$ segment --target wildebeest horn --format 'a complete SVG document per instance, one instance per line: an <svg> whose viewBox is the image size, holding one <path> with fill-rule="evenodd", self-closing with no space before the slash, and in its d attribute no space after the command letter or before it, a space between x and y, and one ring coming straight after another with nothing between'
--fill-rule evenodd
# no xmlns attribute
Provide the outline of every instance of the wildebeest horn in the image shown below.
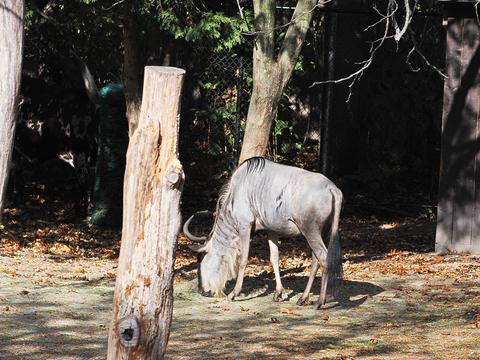
<svg viewBox="0 0 480 360"><path fill-rule="evenodd" d="M197 244L195 245L188 245L189 249L193 251L199 253L206 251L206 244Z"/></svg>
<svg viewBox="0 0 480 360"><path fill-rule="evenodd" d="M191 233L188 228L190 223L195 216L198 215L206 215L211 213L207 210L203 211L200 211L193 214L185 223L183 227L183 231L187 238L192 241L195 242L202 242L208 239L206 236L198 237L192 234Z"/></svg>

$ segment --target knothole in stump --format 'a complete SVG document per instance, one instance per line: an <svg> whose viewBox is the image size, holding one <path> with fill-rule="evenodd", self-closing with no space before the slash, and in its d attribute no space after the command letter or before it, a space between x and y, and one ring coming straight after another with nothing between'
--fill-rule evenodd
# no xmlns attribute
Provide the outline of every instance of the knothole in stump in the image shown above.
<svg viewBox="0 0 480 360"><path fill-rule="evenodd" d="M119 328L119 335L120 343L125 347L134 347L138 345L140 334L140 328L138 322L136 318L132 316L124 318L120 321Z"/></svg>
<svg viewBox="0 0 480 360"><path fill-rule="evenodd" d="M183 173L182 169L174 166L170 166L167 173L167 177L169 184L171 188L180 188L183 183Z"/></svg>

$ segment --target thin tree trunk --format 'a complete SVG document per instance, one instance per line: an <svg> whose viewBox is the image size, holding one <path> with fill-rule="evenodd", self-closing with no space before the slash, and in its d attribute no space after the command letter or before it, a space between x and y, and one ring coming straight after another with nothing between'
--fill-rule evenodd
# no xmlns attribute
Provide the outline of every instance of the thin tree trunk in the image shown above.
<svg viewBox="0 0 480 360"><path fill-rule="evenodd" d="M320 151L321 155L321 170L323 174L330 176L330 154L329 149L332 118L333 111L332 106L333 88L334 84L329 83L324 85L323 100L322 123L322 130L321 147ZM327 46L324 47L325 53L324 71L325 75L324 78L328 80L333 80L335 75L335 48L336 42L337 20L338 15L334 13L326 14L327 18L326 41Z"/></svg>
<svg viewBox="0 0 480 360"><path fill-rule="evenodd" d="M241 162L253 156L262 155L267 154L271 127L277 113L281 93L278 93L279 86L272 86L272 84L278 84L279 80L275 81L267 76L263 81L258 81L254 87L250 101L246 125L245 134L243 141L240 159Z"/></svg>
<svg viewBox="0 0 480 360"><path fill-rule="evenodd" d="M125 89L126 111L126 115L129 125L129 136L131 137L136 129L139 121L141 106L141 87L140 42L138 38L138 28L137 19L134 11L133 2L129 1L126 6L126 12L123 22L124 44L124 81Z"/></svg>
<svg viewBox="0 0 480 360"><path fill-rule="evenodd" d="M268 147L268 142L271 128L277 114L279 102L283 91L290 78L302 47L313 15L317 0L299 0L277 57L275 54L275 0L253 0L254 6L256 40L253 53L253 90L248 112L245 133L239 161L241 162L253 156L262 156L266 154Z"/></svg>
<svg viewBox="0 0 480 360"><path fill-rule="evenodd" d="M18 108L18 96L20 84L23 46L23 30L24 0L0 0L0 223L5 202L9 170L11 160L15 131L15 124Z"/></svg>
<svg viewBox="0 0 480 360"><path fill-rule="evenodd" d="M185 71L180 69L165 67L146 67L141 114L138 126L129 143L124 185L124 198L122 240L113 307L113 317L109 335L108 360L135 359L162 359L165 352L168 339L173 307L172 285L173 279L173 269L177 239L181 224L180 199L184 178L182 167L178 159L178 141L180 94Z"/></svg>

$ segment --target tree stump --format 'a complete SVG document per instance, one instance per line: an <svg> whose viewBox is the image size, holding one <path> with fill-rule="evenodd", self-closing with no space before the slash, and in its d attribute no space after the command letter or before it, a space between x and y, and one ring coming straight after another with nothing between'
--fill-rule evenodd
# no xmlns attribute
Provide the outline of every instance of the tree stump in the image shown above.
<svg viewBox="0 0 480 360"><path fill-rule="evenodd" d="M181 224L180 200L184 179L182 167L178 159L179 106L181 90L185 71L180 69L168 67L146 67L140 118L138 125L130 140L127 155L124 185L124 195L122 239L113 306L113 317L111 325L108 346L108 360L133 359L162 359L165 352L168 339L173 307L172 285L176 244Z"/></svg>
<svg viewBox="0 0 480 360"><path fill-rule="evenodd" d="M0 0L0 223L2 214L7 187L8 176L14 139L16 118L18 107L18 96L20 84L22 60L23 42L23 31L24 1L16 0Z"/></svg>

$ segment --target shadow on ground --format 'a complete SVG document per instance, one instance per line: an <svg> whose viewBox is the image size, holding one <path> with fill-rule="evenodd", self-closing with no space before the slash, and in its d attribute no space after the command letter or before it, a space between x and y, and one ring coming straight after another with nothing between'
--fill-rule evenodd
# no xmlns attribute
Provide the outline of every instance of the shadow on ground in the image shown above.
<svg viewBox="0 0 480 360"><path fill-rule="evenodd" d="M0 340L0 360L81 359L105 359L107 330L110 319L112 288L113 284L80 282L60 284L54 287L29 286L25 283L8 284L1 282L0 303L2 315L2 328ZM27 290L17 291L22 288Z"/></svg>
<svg viewBox="0 0 480 360"><path fill-rule="evenodd" d="M208 298L186 292L177 297L168 355L169 359L202 359L206 357L224 359L337 359L339 354L348 354L348 358L411 358L420 359L445 358L440 352L445 351L444 355L464 351L476 341L472 337L445 342L445 334L450 334L453 324L462 323L460 315L466 313L455 308L462 304L451 302L451 308L436 307L415 297L391 294L381 286L361 281L347 281L340 306L327 310L314 311L311 306L299 307L290 301L275 304L268 296L271 290L265 290L258 295L250 295L252 291L262 291L255 280L247 278L246 295L238 301L228 302L222 299ZM305 279L294 284L294 291L301 289ZM275 284L267 281L268 289ZM455 341L462 343L457 349Z"/></svg>

